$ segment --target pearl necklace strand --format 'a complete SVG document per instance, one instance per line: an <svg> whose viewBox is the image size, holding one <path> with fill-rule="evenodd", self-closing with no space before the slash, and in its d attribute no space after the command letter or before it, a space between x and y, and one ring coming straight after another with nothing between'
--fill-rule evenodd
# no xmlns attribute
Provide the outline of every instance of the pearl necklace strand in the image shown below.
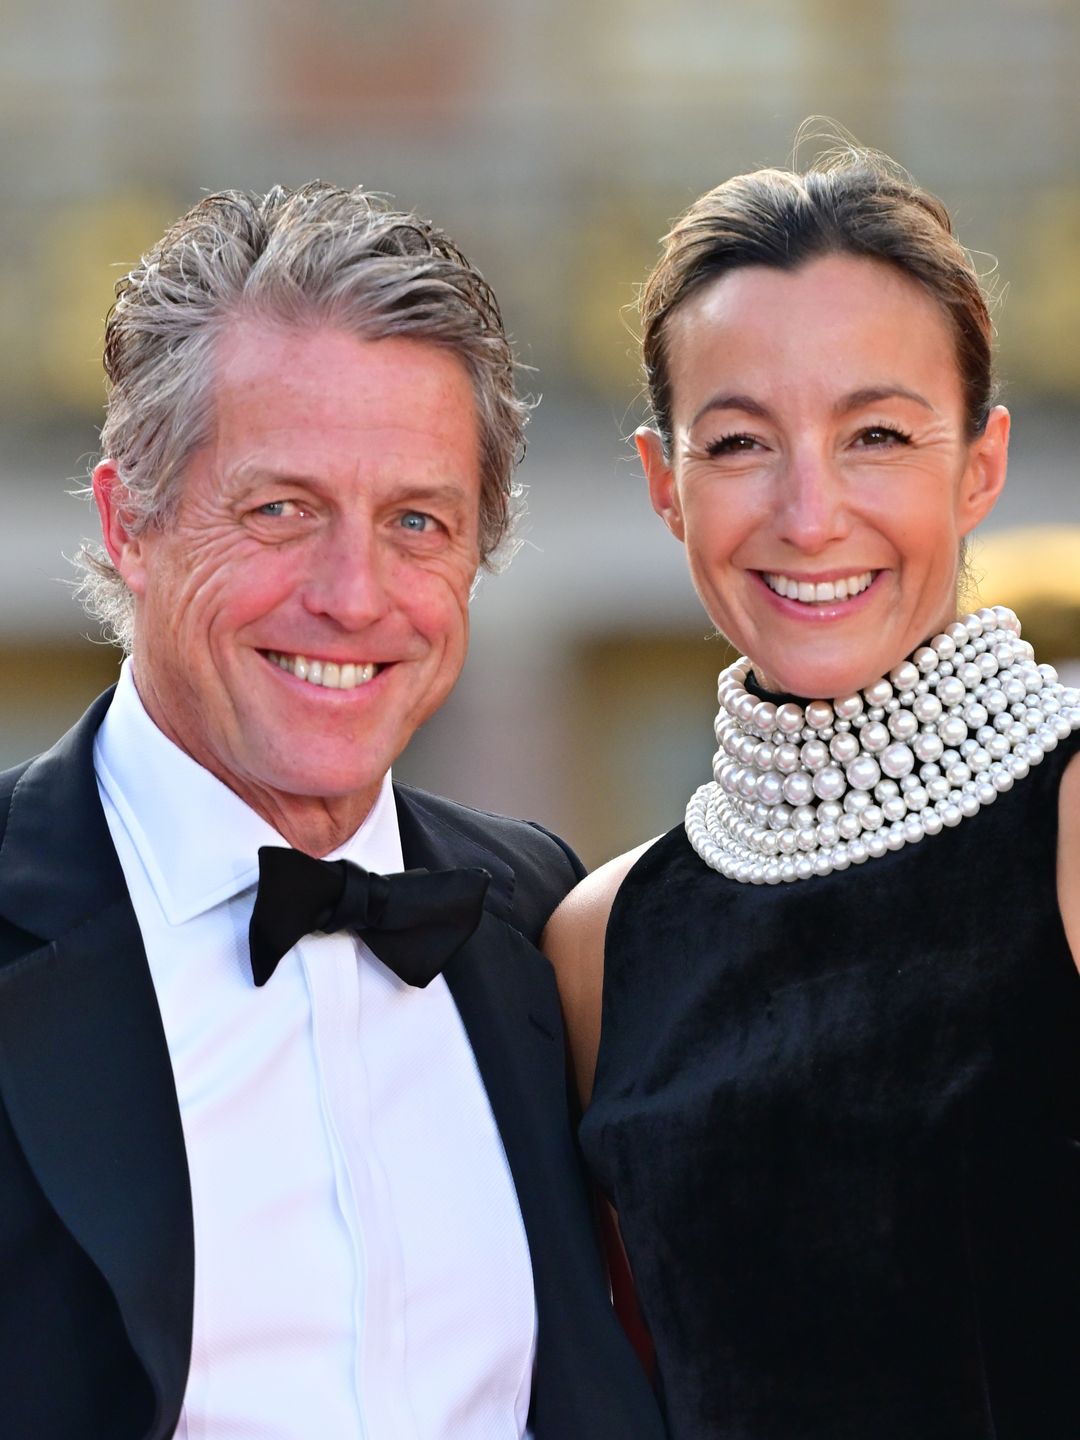
<svg viewBox="0 0 1080 1440"><path fill-rule="evenodd" d="M885 854L954 826L1006 792L1080 723L1080 690L1060 684L1053 666L1035 663L1031 645L1020 639L1020 623L1011 609L982 608L951 625L881 679L857 693L801 705L760 699L744 687L752 662L744 656L719 675L713 782L701 786L688 803L685 824L690 843L706 865L739 882L772 884L822 876Z"/></svg>

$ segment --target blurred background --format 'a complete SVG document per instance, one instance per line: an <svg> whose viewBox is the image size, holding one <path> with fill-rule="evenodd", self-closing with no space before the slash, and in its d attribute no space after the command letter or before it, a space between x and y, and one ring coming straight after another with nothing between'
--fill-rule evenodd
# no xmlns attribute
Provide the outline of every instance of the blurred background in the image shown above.
<svg viewBox="0 0 1080 1440"><path fill-rule="evenodd" d="M1076 670L1080 647L1080 85L1080 4L1071 0L764 0L742 5L641 0L187 0L153 7L127 0L4 0L0 15L0 536L0 765L45 748L116 673L118 654L100 643L70 596L70 556L95 524L85 501L72 497L94 459L103 400L99 341L114 282L175 217L209 190L321 179L383 191L445 226L494 283L525 365L524 387L544 398L529 430L527 543L506 575L484 580L473 603L473 650L455 697L416 739L396 773L479 806L536 817L565 834L591 863L679 822L688 792L709 775L716 673L727 658L691 593L680 548L652 515L629 437L641 413L629 307L668 221L701 191L740 170L789 161L798 124L810 114L833 116L865 143L885 149L949 203L965 243L996 258L1009 291L999 317L1001 367L1015 423L1010 488L973 550L981 602L1014 604L1041 656Z"/></svg>

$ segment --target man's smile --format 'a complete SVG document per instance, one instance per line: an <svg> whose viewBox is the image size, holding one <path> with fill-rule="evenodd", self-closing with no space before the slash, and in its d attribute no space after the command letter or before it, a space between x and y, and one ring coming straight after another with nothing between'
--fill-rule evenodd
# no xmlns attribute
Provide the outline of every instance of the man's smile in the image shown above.
<svg viewBox="0 0 1080 1440"><path fill-rule="evenodd" d="M266 657L280 668L310 684L330 689L349 690L366 684L373 679L381 667L372 662L357 663L349 662L341 663L333 661L265 650Z"/></svg>

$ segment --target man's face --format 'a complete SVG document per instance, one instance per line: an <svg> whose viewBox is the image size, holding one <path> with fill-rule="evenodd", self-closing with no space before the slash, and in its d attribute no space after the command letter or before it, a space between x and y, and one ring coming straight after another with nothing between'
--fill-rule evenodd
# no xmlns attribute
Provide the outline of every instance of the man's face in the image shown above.
<svg viewBox="0 0 1080 1440"><path fill-rule="evenodd" d="M360 825L390 764L449 693L463 665L468 637L468 597L478 564L479 452L475 401L470 381L460 361L436 346L409 339L362 341L329 327L292 330L244 320L219 345L214 437L188 464L177 514L167 528L129 537L123 530L121 488L108 461L95 482L110 552L136 599L134 678L148 712L166 734L303 848L326 852ZM306 827L321 814L334 817L325 835Z"/></svg>

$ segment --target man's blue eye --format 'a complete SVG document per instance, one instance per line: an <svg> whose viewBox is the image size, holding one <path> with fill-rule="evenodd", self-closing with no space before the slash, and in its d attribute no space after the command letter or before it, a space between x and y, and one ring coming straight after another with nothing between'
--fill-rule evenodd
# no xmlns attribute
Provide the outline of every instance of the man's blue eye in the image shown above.
<svg viewBox="0 0 1080 1440"><path fill-rule="evenodd" d="M428 528L430 517L421 512L406 512L401 518L402 527L417 532L422 532Z"/></svg>
<svg viewBox="0 0 1080 1440"><path fill-rule="evenodd" d="M276 517L280 517L286 502L278 501L268 502L258 507L259 513Z"/></svg>

